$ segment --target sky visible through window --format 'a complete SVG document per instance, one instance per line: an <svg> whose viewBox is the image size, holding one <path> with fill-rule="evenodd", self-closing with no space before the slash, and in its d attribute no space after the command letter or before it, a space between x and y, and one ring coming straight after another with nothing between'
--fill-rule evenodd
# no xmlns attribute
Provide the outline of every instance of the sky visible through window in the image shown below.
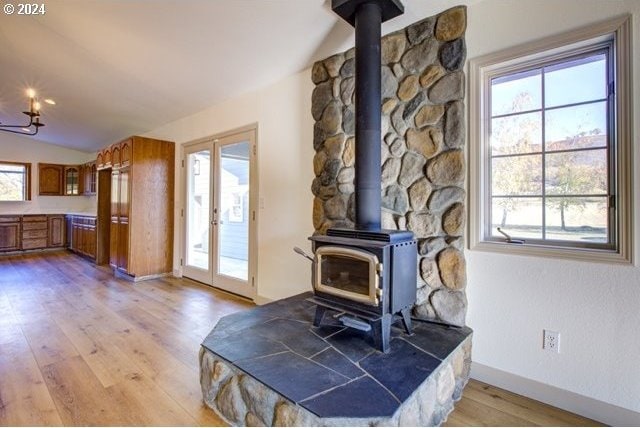
<svg viewBox="0 0 640 428"><path fill-rule="evenodd" d="M491 235L501 237L496 228L501 227L513 236L521 238L608 243L608 199L607 76L607 56L603 53L596 53L555 64L515 73L493 79L491 83Z"/></svg>

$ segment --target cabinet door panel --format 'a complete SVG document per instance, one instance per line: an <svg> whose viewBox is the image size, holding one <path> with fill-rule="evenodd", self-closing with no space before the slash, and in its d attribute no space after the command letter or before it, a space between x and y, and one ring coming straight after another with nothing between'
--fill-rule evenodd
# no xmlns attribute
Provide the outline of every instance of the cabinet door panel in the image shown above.
<svg viewBox="0 0 640 428"><path fill-rule="evenodd" d="M97 168L95 163L92 163L90 169L91 178L90 183L90 192L95 195L97 192Z"/></svg>
<svg viewBox="0 0 640 428"><path fill-rule="evenodd" d="M39 164L39 195L63 195L63 177L64 167L63 165L47 164Z"/></svg>
<svg viewBox="0 0 640 428"><path fill-rule="evenodd" d="M124 167L129 165L131 161L131 146L132 142L131 140L127 140L121 144L120 152L121 161L121 165Z"/></svg>
<svg viewBox="0 0 640 428"><path fill-rule="evenodd" d="M103 155L104 165L105 168L111 168L112 164L112 155L111 148L109 147L103 151Z"/></svg>
<svg viewBox="0 0 640 428"><path fill-rule="evenodd" d="M129 218L130 203L130 173L129 168L125 168L120 170L119 187L119 210L118 212L120 217Z"/></svg>
<svg viewBox="0 0 640 428"><path fill-rule="evenodd" d="M61 247L65 245L65 218L62 216L49 217L49 238L48 247Z"/></svg>
<svg viewBox="0 0 640 428"><path fill-rule="evenodd" d="M45 228L46 229L32 230L23 230L23 234L22 235L23 239L43 238L47 238L48 236L47 229Z"/></svg>
<svg viewBox="0 0 640 428"><path fill-rule="evenodd" d="M22 249L26 250L29 249L35 249L46 248L47 246L47 238L45 237L46 238L27 239L23 239L22 242Z"/></svg>
<svg viewBox="0 0 640 428"><path fill-rule="evenodd" d="M110 225L110 244L109 248L110 252L109 257L109 263L112 268L118 268L118 234L119 226L117 217L112 217Z"/></svg>
<svg viewBox="0 0 640 428"><path fill-rule="evenodd" d="M23 223L22 227L23 231L40 230L47 230L47 222L45 219L44 221L38 222L29 222L23 221Z"/></svg>
<svg viewBox="0 0 640 428"><path fill-rule="evenodd" d="M118 225L118 269L124 272L128 272L129 230L129 223L125 220L121 219Z"/></svg>
<svg viewBox="0 0 640 428"><path fill-rule="evenodd" d="M121 156L120 147L116 146L112 148L112 165L115 169L116 168L120 167L121 163Z"/></svg>
<svg viewBox="0 0 640 428"><path fill-rule="evenodd" d="M111 217L119 217L119 193L120 189L119 184L119 171L112 171L111 176L111 198L110 211Z"/></svg>
<svg viewBox="0 0 640 428"><path fill-rule="evenodd" d="M75 251L80 251L80 240L79 242L80 237L79 235L80 229L79 225L74 221L72 224L72 249Z"/></svg>
<svg viewBox="0 0 640 428"><path fill-rule="evenodd" d="M76 196L81 194L82 174L81 175L82 170L81 167L74 166L70 167L64 167L64 194L68 196Z"/></svg>
<svg viewBox="0 0 640 428"><path fill-rule="evenodd" d="M97 244L96 235L96 228L94 227L88 227L87 230L87 255L94 259L96 258L96 242Z"/></svg>
<svg viewBox="0 0 640 428"><path fill-rule="evenodd" d="M129 202L130 194L129 183L130 172L128 168L120 169L119 186L119 215L118 246L118 268L124 272L128 272L129 265L128 261L129 249L129 222L130 224L129 211L130 207Z"/></svg>
<svg viewBox="0 0 640 428"><path fill-rule="evenodd" d="M20 249L20 223L16 222L17 223L0 223L0 251L14 251Z"/></svg>

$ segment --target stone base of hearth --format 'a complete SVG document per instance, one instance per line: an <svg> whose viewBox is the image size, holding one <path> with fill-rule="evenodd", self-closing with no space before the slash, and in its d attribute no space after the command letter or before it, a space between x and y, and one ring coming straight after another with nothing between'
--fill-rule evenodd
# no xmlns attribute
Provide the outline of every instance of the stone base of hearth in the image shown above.
<svg viewBox="0 0 640 428"><path fill-rule="evenodd" d="M232 425L261 426L436 426L445 421L468 381L471 359L471 330L467 328L453 328L416 320L413 335L406 335L400 328L394 327L392 333L391 352L384 354L372 348L368 337L357 331L343 328L331 317L328 324L316 329L312 325L314 306L305 300L310 295L306 293L223 318L204 341L200 353L200 380L205 403Z"/></svg>

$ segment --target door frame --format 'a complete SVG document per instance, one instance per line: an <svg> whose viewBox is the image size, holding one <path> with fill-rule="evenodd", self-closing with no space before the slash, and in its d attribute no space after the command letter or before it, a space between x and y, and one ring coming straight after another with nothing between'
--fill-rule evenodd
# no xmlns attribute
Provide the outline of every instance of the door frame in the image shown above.
<svg viewBox="0 0 640 428"><path fill-rule="evenodd" d="M258 294L258 245L259 237L258 233L259 227L259 158L258 154L259 144L259 133L258 122L187 142L181 145L181 151L180 155L182 172L181 177L182 183L180 187L183 191L180 198L180 230L182 235L180 239L181 251L180 270L183 275L183 268L187 253L186 241L187 237L187 225L186 220L188 183L186 166L186 151L189 147L209 142L213 144L217 140L248 132L253 132L253 148L250 153L250 173L249 212L250 216L249 231L249 264L248 281L252 295L241 297L246 297L255 301ZM211 185L212 200L211 210L214 202L213 198L215 182ZM213 250L213 236L210 236L210 246ZM215 158L215 149L212 153L212 164ZM204 283L218 289L213 283ZM210 258L214 252L210 251ZM228 292L228 290L222 289L223 291Z"/></svg>

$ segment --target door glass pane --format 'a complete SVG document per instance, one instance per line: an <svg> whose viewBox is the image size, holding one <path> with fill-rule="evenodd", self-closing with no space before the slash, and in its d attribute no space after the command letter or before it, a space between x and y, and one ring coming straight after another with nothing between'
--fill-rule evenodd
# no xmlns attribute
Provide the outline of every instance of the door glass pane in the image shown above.
<svg viewBox="0 0 640 428"><path fill-rule="evenodd" d="M220 189L220 209L217 215L218 225L218 274L226 275L243 280L248 280L249 218L250 141L241 142L225 145L220 148L220 176L218 182Z"/></svg>
<svg viewBox="0 0 640 428"><path fill-rule="evenodd" d="M209 270L209 266L210 208L210 187L211 153L209 149L198 152L188 154L187 159L188 170L187 174L188 180L188 190L187 201L188 205L187 238L187 265Z"/></svg>

